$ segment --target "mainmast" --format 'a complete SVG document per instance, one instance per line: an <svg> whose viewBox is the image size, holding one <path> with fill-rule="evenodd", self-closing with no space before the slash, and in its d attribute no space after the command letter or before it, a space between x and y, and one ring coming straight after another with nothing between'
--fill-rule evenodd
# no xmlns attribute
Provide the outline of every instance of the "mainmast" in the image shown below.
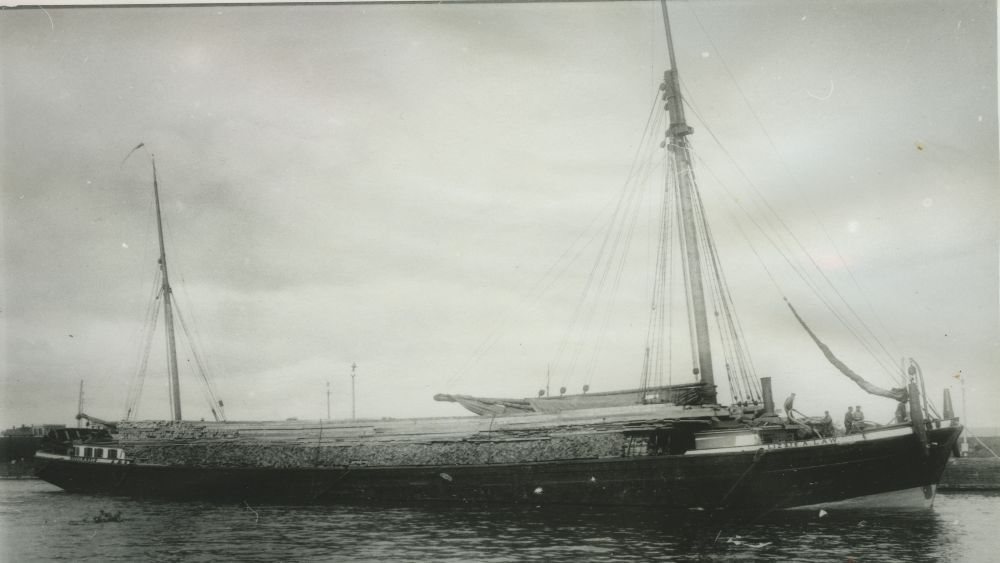
<svg viewBox="0 0 1000 563"><path fill-rule="evenodd" d="M155 160L155 155L152 159L154 192L160 252L159 262L162 275L162 287L165 321L165 329L167 340L167 357L169 376L169 387L173 420L182 420L181 413L179 383L175 338L172 309L172 292L169 282L166 258L156 171Z"/></svg>
<svg viewBox="0 0 1000 563"><path fill-rule="evenodd" d="M715 397L713 367L699 246L701 236L696 226L694 203L696 189L687 138L694 130L686 124L667 9L666 0L660 0L665 28L670 67L664 74L664 81L661 87L667 110L670 115L670 126L666 134L669 153L677 166L679 207L682 241L684 248L683 262L687 283L686 287L694 325L693 345L694 351L694 373L700 376L701 382L708 387L710 396L713 402Z"/></svg>

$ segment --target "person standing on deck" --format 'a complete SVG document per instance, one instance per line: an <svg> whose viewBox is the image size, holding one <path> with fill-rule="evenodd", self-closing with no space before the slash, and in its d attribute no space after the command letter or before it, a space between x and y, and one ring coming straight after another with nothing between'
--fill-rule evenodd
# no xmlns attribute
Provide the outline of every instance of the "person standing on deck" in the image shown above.
<svg viewBox="0 0 1000 563"><path fill-rule="evenodd" d="M853 415L853 423L855 431L860 431L864 428L864 424L865 418L860 405L856 406Z"/></svg>
<svg viewBox="0 0 1000 563"><path fill-rule="evenodd" d="M844 417L844 421L845 433L848 434L852 433L853 419L854 421L853 412L853 407L849 406L847 411Z"/></svg>
<svg viewBox="0 0 1000 563"><path fill-rule="evenodd" d="M895 415L896 421L898 423L904 423L908 421L907 409L905 401L899 401L897 407Z"/></svg>
<svg viewBox="0 0 1000 563"><path fill-rule="evenodd" d="M829 411L824 411L824 416L820 422L820 431L823 436L835 436L836 432L832 418L829 413Z"/></svg>
<svg viewBox="0 0 1000 563"><path fill-rule="evenodd" d="M794 408L794 400L797 395L793 392L784 402L784 409L789 420L794 420L793 412Z"/></svg>

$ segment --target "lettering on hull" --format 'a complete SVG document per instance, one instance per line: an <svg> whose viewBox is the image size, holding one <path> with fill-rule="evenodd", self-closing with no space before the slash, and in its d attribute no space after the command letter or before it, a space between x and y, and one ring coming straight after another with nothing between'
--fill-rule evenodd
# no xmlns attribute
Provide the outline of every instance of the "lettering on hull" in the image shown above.
<svg viewBox="0 0 1000 563"><path fill-rule="evenodd" d="M802 447L824 445L832 445L838 443L838 437L826 437L807 440L800 440L781 442L777 442L763 445L764 449L768 450L793 448Z"/></svg>

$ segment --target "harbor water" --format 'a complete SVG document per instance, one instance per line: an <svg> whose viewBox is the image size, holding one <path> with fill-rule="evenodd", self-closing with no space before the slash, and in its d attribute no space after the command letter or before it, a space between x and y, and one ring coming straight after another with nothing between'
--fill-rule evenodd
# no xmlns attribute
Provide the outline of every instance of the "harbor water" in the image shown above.
<svg viewBox="0 0 1000 563"><path fill-rule="evenodd" d="M3 561L395 561L703 561L997 561L997 523L1000 519L1000 495L985 493L939 493L931 510L873 510L787 511L758 516L736 516L705 512L665 513L656 510L590 509L575 507L544 508L519 506L298 506L138 500L70 494L38 480L0 480L0 555ZM98 521L102 513L121 516L121 521Z"/></svg>

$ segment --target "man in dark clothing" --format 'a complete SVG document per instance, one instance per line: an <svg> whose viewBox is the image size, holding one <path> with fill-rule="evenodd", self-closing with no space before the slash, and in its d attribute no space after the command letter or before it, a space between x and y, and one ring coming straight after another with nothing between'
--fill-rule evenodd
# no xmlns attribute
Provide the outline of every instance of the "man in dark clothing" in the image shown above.
<svg viewBox="0 0 1000 563"><path fill-rule="evenodd" d="M852 433L853 419L854 421L853 414L853 407L848 407L848 410L844 418L845 433L849 434Z"/></svg>
<svg viewBox="0 0 1000 563"><path fill-rule="evenodd" d="M824 416L821 420L819 427L820 432L822 436L835 436L836 434L832 418L829 413L829 411L824 411Z"/></svg>

